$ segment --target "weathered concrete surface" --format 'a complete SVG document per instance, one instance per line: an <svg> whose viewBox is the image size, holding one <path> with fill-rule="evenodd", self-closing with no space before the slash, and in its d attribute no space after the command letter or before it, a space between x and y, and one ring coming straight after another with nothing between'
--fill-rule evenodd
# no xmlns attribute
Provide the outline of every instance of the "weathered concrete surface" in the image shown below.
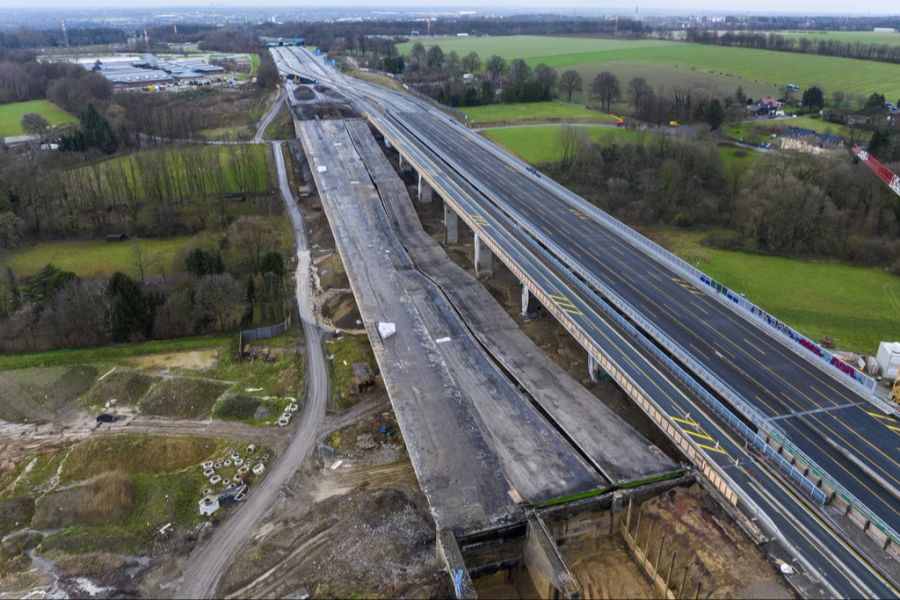
<svg viewBox="0 0 900 600"><path fill-rule="evenodd" d="M342 121L301 122L299 136L312 165L317 187L358 304L415 469L439 527L460 531L491 526L522 518L509 493L513 489L525 499L534 502L610 485L540 414L492 362L466 328L438 286L416 269L389 223L381 199ZM379 322L395 322L396 334L381 340L376 327Z"/></svg>
<svg viewBox="0 0 900 600"><path fill-rule="evenodd" d="M526 509L527 529L523 560L533 585L538 592L541 598L560 598L577 599L581 597L581 591L577 581L570 570L545 524L538 513L532 509Z"/></svg>
<svg viewBox="0 0 900 600"><path fill-rule="evenodd" d="M436 241L423 230L405 185L396 174L363 122L348 121L347 126L379 192L390 222L418 269L438 284L483 346L518 382L591 462L614 484L638 480L674 470L678 467L646 439L562 369L534 344L482 285L452 261Z"/></svg>

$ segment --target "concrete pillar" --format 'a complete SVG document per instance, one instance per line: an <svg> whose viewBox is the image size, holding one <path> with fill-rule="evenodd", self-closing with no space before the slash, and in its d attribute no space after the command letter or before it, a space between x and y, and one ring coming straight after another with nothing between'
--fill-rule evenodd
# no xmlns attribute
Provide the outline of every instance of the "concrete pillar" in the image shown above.
<svg viewBox="0 0 900 600"><path fill-rule="evenodd" d="M530 300L530 291L527 284L522 283L521 308L521 314L523 317L527 316Z"/></svg>
<svg viewBox="0 0 900 600"><path fill-rule="evenodd" d="M445 241L446 244L458 244L459 240L459 220L458 216L452 208L444 201L444 207Z"/></svg>
<svg viewBox="0 0 900 600"><path fill-rule="evenodd" d="M429 183L422 177L421 173L419 173L418 184L418 193L419 201L423 203L430 203L432 200L432 189Z"/></svg>
<svg viewBox="0 0 900 600"><path fill-rule="evenodd" d="M493 259L493 255L490 249L483 244L478 233L475 233L474 241L475 261L475 265L476 275L480 277L483 275L488 276L492 275Z"/></svg>
<svg viewBox="0 0 900 600"><path fill-rule="evenodd" d="M608 375L590 353L588 353L588 373L591 381L603 381L608 379Z"/></svg>
<svg viewBox="0 0 900 600"><path fill-rule="evenodd" d="M385 148L389 149L393 147L392 146L389 140L388 140L385 136L384 141Z"/></svg>
<svg viewBox="0 0 900 600"><path fill-rule="evenodd" d="M399 168L402 173L405 169L406 164L403 156L401 152L399 155Z"/></svg>

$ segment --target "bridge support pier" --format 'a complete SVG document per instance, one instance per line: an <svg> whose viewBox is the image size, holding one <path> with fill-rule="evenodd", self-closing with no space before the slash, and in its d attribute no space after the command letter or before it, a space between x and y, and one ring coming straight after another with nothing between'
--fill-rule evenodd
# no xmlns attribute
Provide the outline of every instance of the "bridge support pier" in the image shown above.
<svg viewBox="0 0 900 600"><path fill-rule="evenodd" d="M527 318L531 294L527 284L523 283L522 285L521 306L521 315Z"/></svg>
<svg viewBox="0 0 900 600"><path fill-rule="evenodd" d="M393 147L392 146L389 140L385 137L384 140L384 144L385 148L389 149Z"/></svg>
<svg viewBox="0 0 900 600"><path fill-rule="evenodd" d="M491 275L493 270L493 254L489 248L485 246L477 233L475 233L474 240L475 266L475 270L478 277Z"/></svg>
<svg viewBox="0 0 900 600"><path fill-rule="evenodd" d="M451 207L445 201L443 206L444 214L445 236L445 244L459 244L459 217Z"/></svg>
<svg viewBox="0 0 900 600"><path fill-rule="evenodd" d="M423 203L429 203L432 201L433 193L432 189L429 183L422 177L421 173L419 173L418 180L418 193L419 201Z"/></svg>
<svg viewBox="0 0 900 600"><path fill-rule="evenodd" d="M609 378L609 376L603 369L590 353L588 353L588 373L589 377L592 382L603 381Z"/></svg>
<svg viewBox="0 0 900 600"><path fill-rule="evenodd" d="M399 153L399 164L400 172L403 173L412 170L412 166L405 160L403 155Z"/></svg>

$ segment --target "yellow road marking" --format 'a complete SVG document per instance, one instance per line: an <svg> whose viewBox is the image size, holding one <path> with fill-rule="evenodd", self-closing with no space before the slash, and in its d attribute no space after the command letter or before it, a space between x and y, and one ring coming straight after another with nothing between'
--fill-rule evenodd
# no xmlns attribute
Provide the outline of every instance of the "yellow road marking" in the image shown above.
<svg viewBox="0 0 900 600"><path fill-rule="evenodd" d="M686 429L683 429L684 432L693 436L710 441L716 441L712 437L705 433Z"/></svg>
<svg viewBox="0 0 900 600"><path fill-rule="evenodd" d="M696 445L707 450L714 452L725 454L727 454L727 452L723 449L719 447L710 446L705 444L699 443Z"/></svg>
<svg viewBox="0 0 900 600"><path fill-rule="evenodd" d="M699 423L691 420L673 416L670 417L675 421L689 425L693 427L699 427Z"/></svg>

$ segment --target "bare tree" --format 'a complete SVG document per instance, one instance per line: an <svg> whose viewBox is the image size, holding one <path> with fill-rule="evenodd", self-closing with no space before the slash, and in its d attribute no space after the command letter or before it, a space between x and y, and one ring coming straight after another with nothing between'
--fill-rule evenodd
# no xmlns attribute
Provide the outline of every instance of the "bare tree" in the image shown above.
<svg viewBox="0 0 900 600"><path fill-rule="evenodd" d="M237 324L244 313L244 301L242 288L228 273L207 275L197 281L194 292L194 313L197 318L216 330L222 330Z"/></svg>
<svg viewBox="0 0 900 600"><path fill-rule="evenodd" d="M574 93L582 91L583 85L583 80L580 74L573 68L562 73L559 80L559 88L561 93L565 94L567 102L571 102L572 97Z"/></svg>
<svg viewBox="0 0 900 600"><path fill-rule="evenodd" d="M591 91L593 96L601 101L601 106L605 106L606 111L610 111L612 102L621 98L621 91L618 78L613 74L607 71L598 74L593 81L591 87Z"/></svg>

